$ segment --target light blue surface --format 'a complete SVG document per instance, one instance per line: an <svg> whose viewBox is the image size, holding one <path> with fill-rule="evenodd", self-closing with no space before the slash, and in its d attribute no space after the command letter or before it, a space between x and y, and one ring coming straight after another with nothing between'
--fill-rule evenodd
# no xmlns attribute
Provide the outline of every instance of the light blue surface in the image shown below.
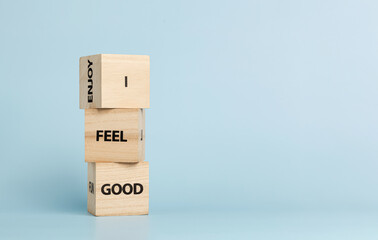
<svg viewBox="0 0 378 240"><path fill-rule="evenodd" d="M108 1L0 1L1 126L0 153L0 239L102 238L112 236L117 239L286 239L375 239L378 234L378 110L378 1ZM146 160L150 162L150 215L141 217L116 217L96 218L86 213L86 165L84 161L84 111L79 109L78 68L79 57L97 53L144 54L151 56L151 108L146 113Z"/></svg>

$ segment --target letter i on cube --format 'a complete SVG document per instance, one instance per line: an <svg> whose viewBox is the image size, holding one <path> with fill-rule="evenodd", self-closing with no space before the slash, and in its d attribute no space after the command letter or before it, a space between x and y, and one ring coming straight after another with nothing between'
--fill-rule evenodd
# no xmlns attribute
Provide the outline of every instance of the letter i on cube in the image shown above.
<svg viewBox="0 0 378 240"><path fill-rule="evenodd" d="M95 108L149 108L150 102L150 56L136 55L102 54L80 57L80 109Z"/></svg>

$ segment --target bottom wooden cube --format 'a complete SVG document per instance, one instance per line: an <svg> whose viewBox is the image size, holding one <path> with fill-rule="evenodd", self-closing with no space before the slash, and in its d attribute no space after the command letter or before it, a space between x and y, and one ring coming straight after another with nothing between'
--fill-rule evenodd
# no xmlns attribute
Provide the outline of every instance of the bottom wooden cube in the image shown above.
<svg viewBox="0 0 378 240"><path fill-rule="evenodd" d="M88 163L88 212L96 216L134 215L141 215L148 214L149 208L149 166L148 162L142 162L138 163Z"/></svg>

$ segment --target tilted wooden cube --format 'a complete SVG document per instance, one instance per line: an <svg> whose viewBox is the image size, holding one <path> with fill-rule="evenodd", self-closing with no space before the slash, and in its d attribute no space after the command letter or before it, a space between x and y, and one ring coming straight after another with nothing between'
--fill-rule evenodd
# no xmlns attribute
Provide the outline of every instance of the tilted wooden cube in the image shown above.
<svg viewBox="0 0 378 240"><path fill-rule="evenodd" d="M134 163L142 161L145 159L145 113L144 109L85 109L85 162L121 162Z"/></svg>
<svg viewBox="0 0 378 240"><path fill-rule="evenodd" d="M136 55L102 54L80 57L80 109L93 108L149 108L150 94L150 56Z"/></svg>
<svg viewBox="0 0 378 240"><path fill-rule="evenodd" d="M87 197L88 212L96 216L133 215L139 215L148 214L149 208L149 162L141 162L136 164L124 163L88 163L88 199Z"/></svg>

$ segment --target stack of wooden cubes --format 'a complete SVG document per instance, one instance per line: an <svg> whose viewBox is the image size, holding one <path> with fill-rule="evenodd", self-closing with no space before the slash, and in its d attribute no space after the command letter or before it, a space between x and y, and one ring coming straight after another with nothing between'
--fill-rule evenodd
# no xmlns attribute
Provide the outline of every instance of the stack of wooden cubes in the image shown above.
<svg viewBox="0 0 378 240"><path fill-rule="evenodd" d="M99 54L80 58L80 108L85 110L85 160L88 164L88 211L95 216L128 215L137 215L148 214L149 206L149 164L145 161L145 108L149 108L150 96L150 56L106 54Z"/></svg>

